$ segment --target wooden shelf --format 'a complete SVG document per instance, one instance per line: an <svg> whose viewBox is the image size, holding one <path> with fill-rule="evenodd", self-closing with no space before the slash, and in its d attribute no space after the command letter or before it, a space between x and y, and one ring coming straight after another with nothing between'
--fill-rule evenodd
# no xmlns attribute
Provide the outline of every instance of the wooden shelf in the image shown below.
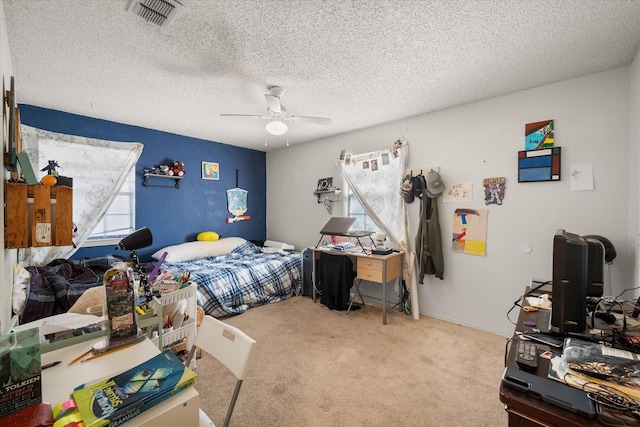
<svg viewBox="0 0 640 427"><path fill-rule="evenodd" d="M172 179L175 180L175 188L179 189L180 187L180 180L184 179L183 178L182 176L174 176L157 174L145 173L143 177L143 186L147 187L148 185L149 187L148 180L149 177L158 178Z"/></svg>

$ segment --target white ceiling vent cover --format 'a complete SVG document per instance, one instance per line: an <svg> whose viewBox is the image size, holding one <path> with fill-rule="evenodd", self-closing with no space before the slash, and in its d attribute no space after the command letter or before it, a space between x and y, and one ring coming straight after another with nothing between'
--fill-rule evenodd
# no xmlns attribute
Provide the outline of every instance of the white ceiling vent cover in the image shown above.
<svg viewBox="0 0 640 427"><path fill-rule="evenodd" d="M183 6L178 0L128 0L127 4L125 8L132 13L139 16L147 21L155 24L159 26L166 26L173 20L178 12Z"/></svg>

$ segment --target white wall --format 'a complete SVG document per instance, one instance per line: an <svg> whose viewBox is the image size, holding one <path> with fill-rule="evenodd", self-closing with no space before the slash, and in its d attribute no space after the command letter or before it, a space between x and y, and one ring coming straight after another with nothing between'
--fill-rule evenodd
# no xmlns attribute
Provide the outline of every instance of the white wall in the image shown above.
<svg viewBox="0 0 640 427"><path fill-rule="evenodd" d="M444 238L445 268L444 281L429 276L419 288L420 313L425 314L509 336L514 328L505 315L531 278L551 279L551 252L553 235L559 227L578 234L598 234L608 237L616 247L618 256L611 269L614 294L635 285L636 238L629 239L629 231L638 228L638 207L630 208L630 195L638 195L637 148L630 160L630 66L545 86L305 144L291 146L267 154L267 227L269 239L293 243L299 248L315 245L319 236L318 231L331 216L312 194L318 179L333 176L335 181L342 182L334 162L343 148L355 154L389 147L398 137L405 137L410 143L410 168L438 165L445 184L473 182L473 203L444 203L438 199L443 237L451 236L453 211L459 207L488 208L487 252L485 257L454 253ZM524 124L554 118L556 145L562 147L562 178L561 182L517 183L517 152L524 149ZM569 192L569 165L592 162L594 173L595 191ZM507 179L505 199L502 206L483 204L482 178L503 176ZM409 206L411 239L415 236L419 206L416 201ZM520 252L521 243L534 248L530 255ZM333 215L340 216L342 207L335 203ZM368 100L354 100L354 105ZM634 181L630 182L632 164ZM636 296L633 291L624 296ZM637 146L637 117L635 122Z"/></svg>
<svg viewBox="0 0 640 427"><path fill-rule="evenodd" d="M0 236L0 245L2 245L4 255L0 257L0 331L3 331L11 317L11 296L12 274L11 267L15 259L15 251L10 251L4 250L4 215L0 215L1 219ZM0 74L3 78L5 90L10 88L10 78L13 73L6 27L6 22L2 0L0 0ZM4 191L0 191L0 206L4 206Z"/></svg>

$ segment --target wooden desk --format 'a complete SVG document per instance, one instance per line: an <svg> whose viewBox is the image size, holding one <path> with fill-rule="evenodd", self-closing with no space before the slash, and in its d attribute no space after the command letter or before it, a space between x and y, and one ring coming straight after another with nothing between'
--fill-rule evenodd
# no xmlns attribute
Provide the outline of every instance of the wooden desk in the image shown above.
<svg viewBox="0 0 640 427"><path fill-rule="evenodd" d="M590 419L553 405L514 389L504 386L501 382L499 393L501 402L505 404L505 409L508 414L508 426L566 426L570 427L607 426L596 419ZM526 312L521 309L515 331L523 331L531 329L524 325L525 321L535 322L537 314L536 312ZM517 337L510 344L506 360L506 366L517 368L517 363L515 362L516 344ZM536 375L547 378L549 367L549 361L539 357Z"/></svg>
<svg viewBox="0 0 640 427"><path fill-rule="evenodd" d="M43 365L57 361L61 361L59 365L42 370L42 399L53 406L69 399L74 388L83 383L101 379L115 375L146 361L160 352L157 346L152 343L148 338L133 346L84 363L78 361L69 367L68 363L104 338L99 338L42 354L41 361ZM199 394L193 386L182 391L121 425L129 427L140 426L150 427L197 426L199 415Z"/></svg>
<svg viewBox="0 0 640 427"><path fill-rule="evenodd" d="M363 252L353 251L338 251L325 248L316 247L311 249L314 251L314 258L312 274L312 298L315 303L316 291L316 262L320 257L321 252L351 257L357 272L356 278L382 284L382 324L386 326L386 310L387 306L386 295L386 287L387 283L396 279L401 280L402 274L402 268L403 252L394 252L388 255L368 255ZM403 310L401 305L403 288L400 286L401 292L399 304L401 312Z"/></svg>

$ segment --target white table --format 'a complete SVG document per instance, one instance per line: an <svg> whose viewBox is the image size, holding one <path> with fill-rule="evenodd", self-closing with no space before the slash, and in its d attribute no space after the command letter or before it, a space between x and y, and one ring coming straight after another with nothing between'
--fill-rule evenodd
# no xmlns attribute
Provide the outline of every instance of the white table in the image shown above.
<svg viewBox="0 0 640 427"><path fill-rule="evenodd" d="M70 366L69 362L89 349L103 337L42 354L41 365L58 361L62 363L42 371L42 394L43 402L49 403L53 406L69 399L74 388L81 384L110 377L133 367L159 354L159 349L147 338L131 347L126 348L83 363L79 361ZM122 425L128 427L141 426L150 427L199 426L199 394L193 386L180 392Z"/></svg>

